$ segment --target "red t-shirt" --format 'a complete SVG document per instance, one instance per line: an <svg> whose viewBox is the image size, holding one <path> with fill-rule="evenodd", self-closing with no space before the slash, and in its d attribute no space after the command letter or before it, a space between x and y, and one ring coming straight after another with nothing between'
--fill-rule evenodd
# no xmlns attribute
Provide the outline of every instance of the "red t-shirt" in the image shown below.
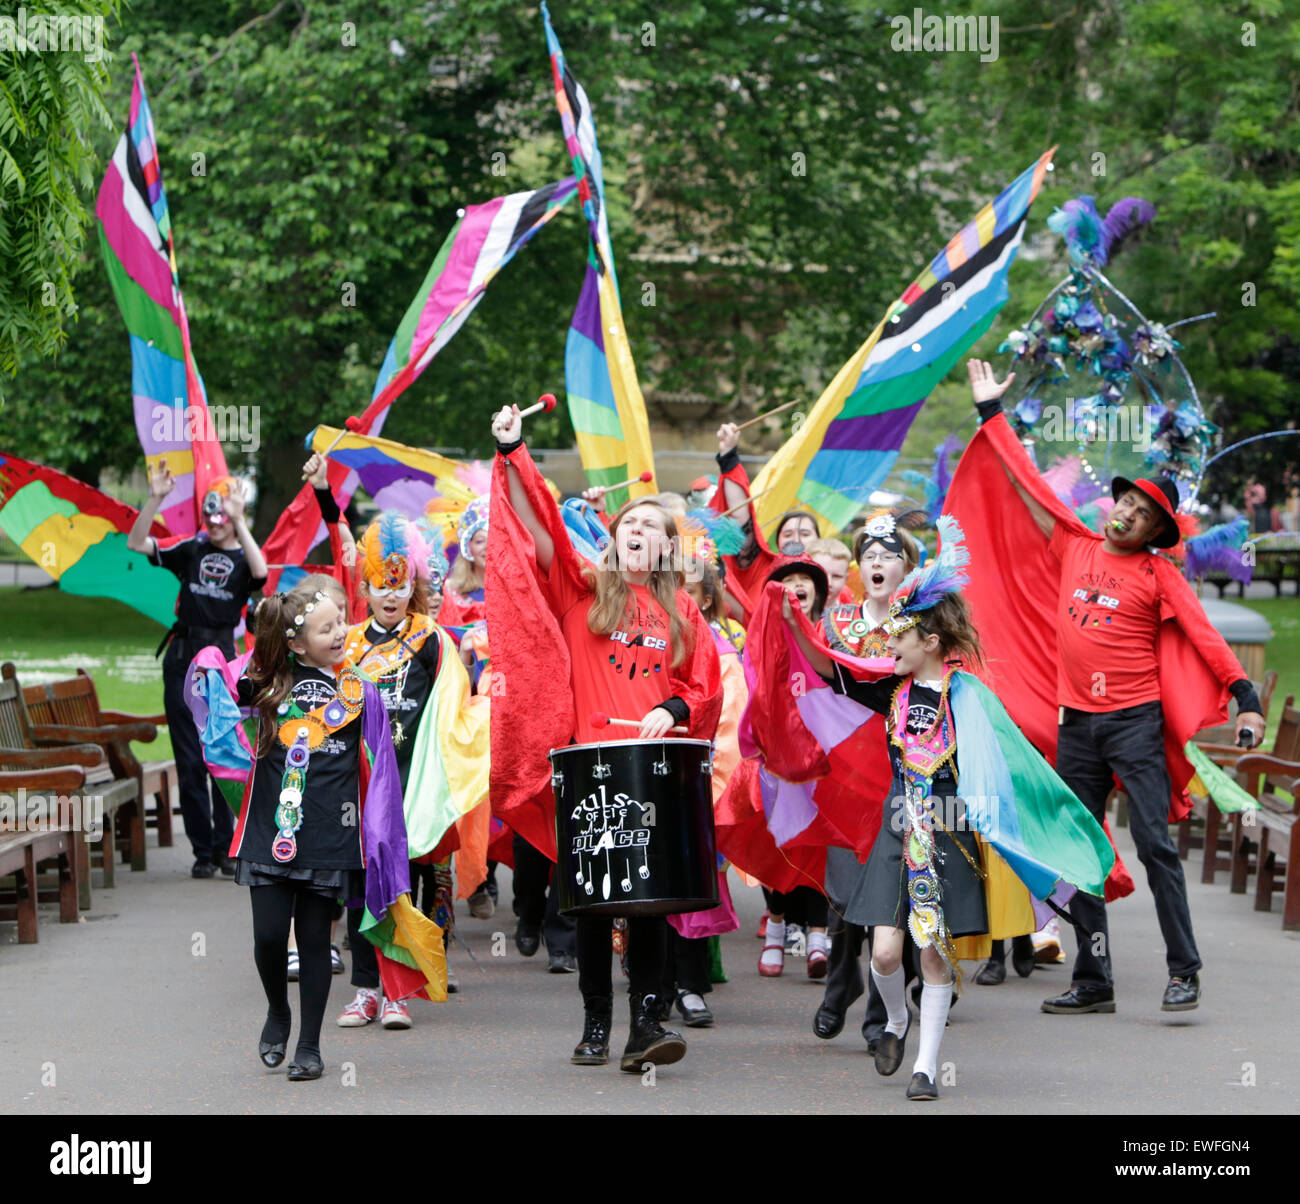
<svg viewBox="0 0 1300 1204"><path fill-rule="evenodd" d="M1156 646L1162 611L1160 585L1155 567L1156 557L1145 551L1124 556L1106 552L1101 537L1073 533L1057 522L1049 547L1063 565L1057 607L1058 703L1088 712L1108 712L1160 699Z"/></svg>
<svg viewBox="0 0 1300 1204"><path fill-rule="evenodd" d="M580 743L638 738L636 729L621 725L595 729L589 719L597 711L614 718L640 721L648 712L672 696L684 694L670 671L671 651L668 614L645 586L629 585L629 602L619 626L609 635L594 634L588 627L587 614L596 597L567 557L555 556L549 581L554 608L571 657L571 679L575 709L574 739Z"/></svg>

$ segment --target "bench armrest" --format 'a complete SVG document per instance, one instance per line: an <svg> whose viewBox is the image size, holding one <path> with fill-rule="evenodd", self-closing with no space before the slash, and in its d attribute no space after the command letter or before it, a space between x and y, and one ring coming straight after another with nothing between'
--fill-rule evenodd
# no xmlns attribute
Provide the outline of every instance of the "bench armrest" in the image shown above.
<svg viewBox="0 0 1300 1204"><path fill-rule="evenodd" d="M1243 756L1237 763L1236 768L1243 773L1253 773L1258 772L1275 774L1281 777L1293 778L1300 777L1300 762L1291 762L1269 755L1256 753Z"/></svg>
<svg viewBox="0 0 1300 1204"><path fill-rule="evenodd" d="M49 768L24 771L0 770L0 790L9 791L20 789L33 790L59 791L80 790L85 784L85 771L81 767L65 764Z"/></svg>
<svg viewBox="0 0 1300 1204"><path fill-rule="evenodd" d="M143 723L159 728L168 726L166 714L140 715L115 711L102 710L98 713L106 723L115 725ZM132 736L133 739L141 738Z"/></svg>
<svg viewBox="0 0 1300 1204"><path fill-rule="evenodd" d="M78 743L43 749L27 749L0 747L0 762L23 767L40 768L63 766L74 764L84 768L96 768L104 762L104 752L98 744Z"/></svg>
<svg viewBox="0 0 1300 1204"><path fill-rule="evenodd" d="M63 725L31 725L31 738L38 744L83 743L88 742L101 744L132 740L151 741L156 738L157 730L153 723L143 722L130 724L110 724L94 727L83 727Z"/></svg>

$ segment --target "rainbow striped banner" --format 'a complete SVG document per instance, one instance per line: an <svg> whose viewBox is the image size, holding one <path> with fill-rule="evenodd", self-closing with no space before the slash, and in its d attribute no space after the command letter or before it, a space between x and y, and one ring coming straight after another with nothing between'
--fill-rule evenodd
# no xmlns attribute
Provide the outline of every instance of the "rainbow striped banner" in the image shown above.
<svg viewBox="0 0 1300 1204"><path fill-rule="evenodd" d="M606 211L602 164L590 103L585 92L569 71L544 2L541 6L561 122L589 232L588 261L585 278L567 338L565 364L567 399L582 464L591 485L606 485L654 470L649 424L623 320ZM614 510L630 497L658 492L654 479L608 493L607 506Z"/></svg>
<svg viewBox="0 0 1300 1204"><path fill-rule="evenodd" d="M822 535L842 529L862 509L893 468L911 424L934 386L989 328L1008 297L1007 273L1022 240L1028 208L1038 193L1055 147L1047 151L957 233L893 304L865 342L837 374L796 434L776 453L752 483L758 521L764 528L799 502L815 513Z"/></svg>
<svg viewBox="0 0 1300 1204"><path fill-rule="evenodd" d="M172 535L193 535L200 525L199 502L212 480L227 474L225 458L211 421L204 389L192 352L186 313L180 289L167 201L161 178L153 121L136 55L132 54L135 71L128 124L116 147L95 202L101 247L112 289L130 336L134 414L137 432L149 466L165 459L175 484L158 516Z"/></svg>

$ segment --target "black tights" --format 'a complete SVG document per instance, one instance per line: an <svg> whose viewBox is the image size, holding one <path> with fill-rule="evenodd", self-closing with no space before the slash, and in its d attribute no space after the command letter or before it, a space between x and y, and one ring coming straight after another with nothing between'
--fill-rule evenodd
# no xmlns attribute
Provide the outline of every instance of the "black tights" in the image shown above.
<svg viewBox="0 0 1300 1204"><path fill-rule="evenodd" d="M308 1053L320 1057L320 1033L332 978L329 936L335 901L298 882L286 881L250 887L254 937L254 959L268 1002L268 1017L262 1040L268 1041L288 1040L291 1016L288 999L287 954L289 928L293 921L299 956L300 1029L295 1062Z"/></svg>
<svg viewBox="0 0 1300 1204"><path fill-rule="evenodd" d="M810 928L826 928L828 923L828 902L825 895L811 887L801 885L787 894L762 888L770 913L784 916L785 922L798 924Z"/></svg>
<svg viewBox="0 0 1300 1204"><path fill-rule="evenodd" d="M628 921L628 956L629 992L633 995L659 995L664 981L668 923L661 917L631 917ZM612 997L612 919L604 916L578 916L576 926L580 990L586 1002Z"/></svg>

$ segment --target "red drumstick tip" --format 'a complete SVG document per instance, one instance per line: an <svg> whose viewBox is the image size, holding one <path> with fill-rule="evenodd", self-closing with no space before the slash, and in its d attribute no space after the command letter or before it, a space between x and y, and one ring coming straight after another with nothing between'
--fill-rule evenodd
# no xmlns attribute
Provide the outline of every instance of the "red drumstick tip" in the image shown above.
<svg viewBox="0 0 1300 1204"><path fill-rule="evenodd" d="M592 727L602 728L609 725L609 718L604 712L595 712L590 715L589 721Z"/></svg>
<svg viewBox="0 0 1300 1204"><path fill-rule="evenodd" d="M359 429L361 425L360 417L354 416L348 416L345 420L345 428L351 431L355 431Z"/></svg>
<svg viewBox="0 0 1300 1204"><path fill-rule="evenodd" d="M644 483L648 483L652 481L653 477L653 473L649 471L645 471L640 476L639 480Z"/></svg>
<svg viewBox="0 0 1300 1204"><path fill-rule="evenodd" d="M547 393L539 396L539 402L544 408L545 412L549 412L553 411L557 404L557 400L554 394Z"/></svg>

